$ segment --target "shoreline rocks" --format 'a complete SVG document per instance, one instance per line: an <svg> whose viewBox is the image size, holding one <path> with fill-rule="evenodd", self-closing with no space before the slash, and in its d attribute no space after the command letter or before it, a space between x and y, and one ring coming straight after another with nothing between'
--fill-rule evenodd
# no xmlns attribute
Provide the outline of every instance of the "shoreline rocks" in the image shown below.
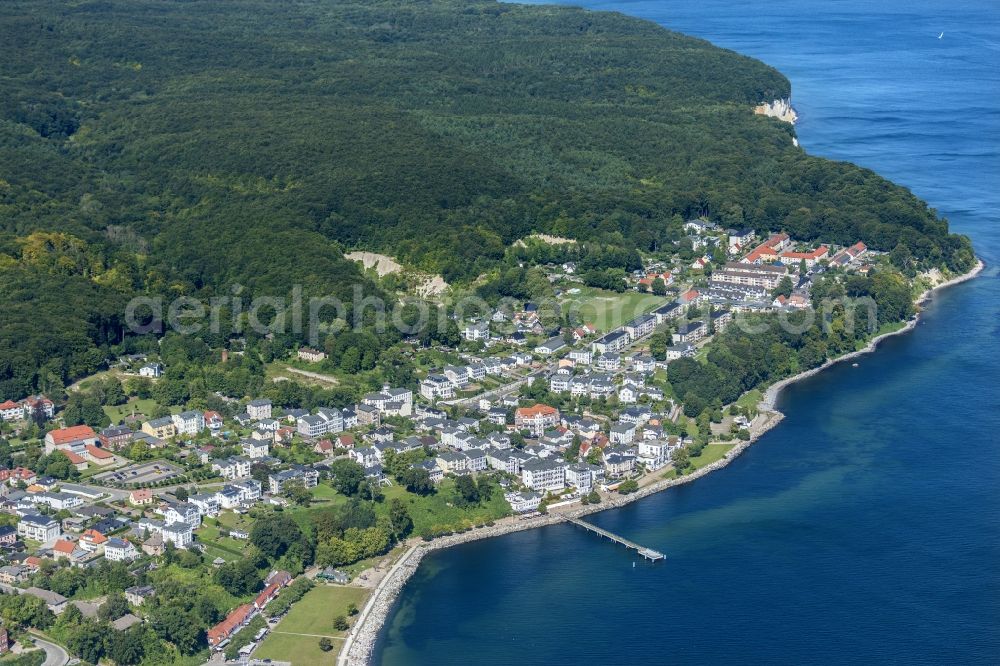
<svg viewBox="0 0 1000 666"><path fill-rule="evenodd" d="M828 361L820 366L779 381L768 387L760 404L760 413L752 425L749 440L737 442L721 459L682 477L656 481L629 495L615 495L598 504L586 505L531 518L507 518L493 525L435 539L429 542L416 542L405 552L375 589L350 631L338 658L338 666L367 666L371 661L378 636L401 591L425 555L434 550L563 522L563 515L579 517L606 510L615 509L675 486L689 483L727 466L782 420L785 415L774 407L781 392L787 386L819 373L832 365L875 351L881 341L889 337L902 334L915 328L920 318L919 311L903 328L873 338L865 348ZM967 273L927 289L917 300L918 305L925 303L933 292L972 279L984 269L984 263L978 259L976 266Z"/></svg>

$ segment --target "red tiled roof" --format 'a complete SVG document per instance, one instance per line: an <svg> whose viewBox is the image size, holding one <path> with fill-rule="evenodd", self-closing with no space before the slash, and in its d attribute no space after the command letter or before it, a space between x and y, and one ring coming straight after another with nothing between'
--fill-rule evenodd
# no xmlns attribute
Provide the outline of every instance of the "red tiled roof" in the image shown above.
<svg viewBox="0 0 1000 666"><path fill-rule="evenodd" d="M87 445L86 449L89 455L97 459L108 459L113 458L113 454L105 450L93 445Z"/></svg>
<svg viewBox="0 0 1000 666"><path fill-rule="evenodd" d="M66 428L54 430L48 433L54 444L58 445L77 441L85 439L96 439L97 435L91 427L86 425L79 425Z"/></svg>
<svg viewBox="0 0 1000 666"><path fill-rule="evenodd" d="M52 549L56 552L67 554L72 554L76 547L74 543L67 540L61 539L56 541Z"/></svg>
<svg viewBox="0 0 1000 666"><path fill-rule="evenodd" d="M789 239L788 235L784 233L779 233L771 236L764 244L769 247L773 247Z"/></svg>
<svg viewBox="0 0 1000 666"><path fill-rule="evenodd" d="M9 399L4 402L0 404L0 410L19 409L21 406L17 403Z"/></svg>
<svg viewBox="0 0 1000 666"><path fill-rule="evenodd" d="M86 460L82 457L68 450L60 450L59 452L66 456L72 464L76 465L86 463Z"/></svg>
<svg viewBox="0 0 1000 666"><path fill-rule="evenodd" d="M763 244L752 250L745 258L745 262L752 263L762 258L766 255L772 257L777 255L777 252L772 248Z"/></svg>
<svg viewBox="0 0 1000 666"><path fill-rule="evenodd" d="M524 418L529 418L544 414L545 416L558 414L558 410L553 407L543 404L539 404L534 406L518 408L515 413L517 417Z"/></svg>
<svg viewBox="0 0 1000 666"><path fill-rule="evenodd" d="M825 245L820 247L810 252L783 252L780 257L794 259L819 259L828 253L828 249Z"/></svg>
<svg viewBox="0 0 1000 666"><path fill-rule="evenodd" d="M235 609L222 621L207 631L207 635L209 644L214 646L229 636L256 611L253 604L244 604Z"/></svg>
<svg viewBox="0 0 1000 666"><path fill-rule="evenodd" d="M259 593L255 599L254 604L258 609L262 609L277 593L281 587L279 583L272 583Z"/></svg>
<svg viewBox="0 0 1000 666"><path fill-rule="evenodd" d="M81 536L81 538L86 538L90 541L95 544L99 544L103 543L108 540L106 536L94 529L87 529Z"/></svg>

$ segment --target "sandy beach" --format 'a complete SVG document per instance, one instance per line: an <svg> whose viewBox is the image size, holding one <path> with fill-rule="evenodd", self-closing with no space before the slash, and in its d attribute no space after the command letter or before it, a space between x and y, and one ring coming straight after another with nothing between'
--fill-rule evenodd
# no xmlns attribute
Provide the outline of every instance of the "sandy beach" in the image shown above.
<svg viewBox="0 0 1000 666"><path fill-rule="evenodd" d="M726 466L782 420L785 416L775 407L782 390L792 384L814 375L831 366L875 351L882 340L912 330L919 323L920 310L900 329L875 337L862 349L827 361L822 365L777 382L768 387L759 406L760 413L753 421L749 439L735 444L721 459L680 478L656 481L629 495L613 495L599 504L581 505L551 510L549 514L528 518L512 517L497 521L495 525L435 539L429 542L413 538L407 543L407 550L375 588L350 631L338 658L338 666L363 666L370 663L377 638L400 592L425 555L431 551L473 541L564 522L563 516L578 517L622 506L675 486L691 482ZM916 302L918 306L926 302L933 292L973 279L984 269L983 261L977 261L975 267L967 273L933 286L921 294Z"/></svg>

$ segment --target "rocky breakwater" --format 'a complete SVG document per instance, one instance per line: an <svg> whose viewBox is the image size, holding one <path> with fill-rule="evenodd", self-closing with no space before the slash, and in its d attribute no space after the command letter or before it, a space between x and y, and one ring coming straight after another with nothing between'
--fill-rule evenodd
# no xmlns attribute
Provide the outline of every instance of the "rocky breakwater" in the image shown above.
<svg viewBox="0 0 1000 666"><path fill-rule="evenodd" d="M620 507L671 487L691 482L725 467L782 420L784 416L776 407L777 397L786 386L818 373L831 365L874 351L883 339L914 329L919 317L919 313L899 329L877 337L861 350L830 360L818 367L777 382L769 387L759 405L759 414L751 426L749 440L737 442L720 460L678 478L657 480L642 486L637 492L627 495L609 494L600 504L574 505L553 509L551 513L528 518L518 517L505 518L495 524L424 542L412 539L409 547L375 589L351 630L340 653L337 666L364 666L370 663L378 635L404 585L416 570L423 557L430 551L476 540L494 537L562 522L564 516L580 517L601 511ZM978 261L969 272L943 281L934 278L931 285L917 300L918 305L924 303L933 292L974 278L984 267L982 261Z"/></svg>

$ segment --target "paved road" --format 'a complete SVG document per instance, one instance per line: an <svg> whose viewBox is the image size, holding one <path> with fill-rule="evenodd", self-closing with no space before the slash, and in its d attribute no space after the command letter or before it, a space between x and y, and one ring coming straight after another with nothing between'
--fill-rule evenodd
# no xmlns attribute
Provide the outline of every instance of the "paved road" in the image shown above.
<svg viewBox="0 0 1000 666"><path fill-rule="evenodd" d="M35 644L46 652L46 658L42 666L65 666L69 660L69 654L60 646L32 635Z"/></svg>

